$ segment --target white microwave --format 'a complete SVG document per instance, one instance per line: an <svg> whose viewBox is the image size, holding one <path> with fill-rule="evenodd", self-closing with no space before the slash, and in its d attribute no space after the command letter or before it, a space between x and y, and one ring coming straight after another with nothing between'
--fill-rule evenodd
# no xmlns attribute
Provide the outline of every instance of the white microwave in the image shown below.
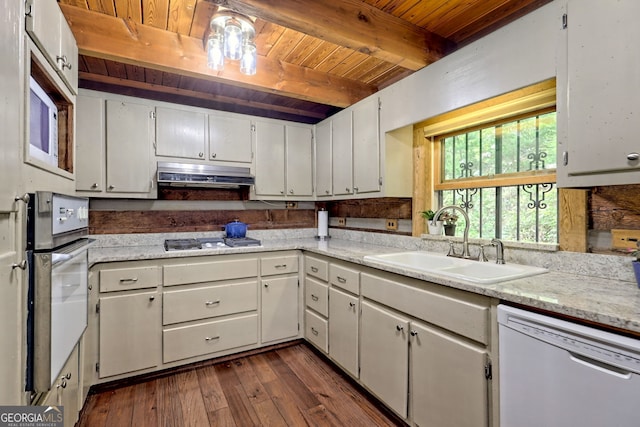
<svg viewBox="0 0 640 427"><path fill-rule="evenodd" d="M58 110L54 102L34 79L30 77L29 131L29 154L31 157L51 165L58 167Z"/></svg>

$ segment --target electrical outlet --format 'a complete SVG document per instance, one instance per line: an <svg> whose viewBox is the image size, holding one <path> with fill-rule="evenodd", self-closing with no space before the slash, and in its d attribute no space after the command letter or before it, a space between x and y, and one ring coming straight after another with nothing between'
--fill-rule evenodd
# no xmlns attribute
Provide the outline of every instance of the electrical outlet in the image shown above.
<svg viewBox="0 0 640 427"><path fill-rule="evenodd" d="M386 229L389 230L397 230L398 228L398 220L396 219L386 219Z"/></svg>
<svg viewBox="0 0 640 427"><path fill-rule="evenodd" d="M289 209L297 209L298 207L298 202L286 202L286 208Z"/></svg>
<svg viewBox="0 0 640 427"><path fill-rule="evenodd" d="M338 218L337 217L338 226L346 226L346 218L342 217Z"/></svg>
<svg viewBox="0 0 640 427"><path fill-rule="evenodd" d="M617 249L637 249L637 243L640 242L640 230L616 229L611 229L611 242L612 248Z"/></svg>

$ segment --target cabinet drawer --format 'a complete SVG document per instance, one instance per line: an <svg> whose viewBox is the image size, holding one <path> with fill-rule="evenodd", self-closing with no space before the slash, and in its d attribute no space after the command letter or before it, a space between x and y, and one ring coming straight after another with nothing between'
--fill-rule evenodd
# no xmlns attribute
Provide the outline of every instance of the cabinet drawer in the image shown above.
<svg viewBox="0 0 640 427"><path fill-rule="evenodd" d="M261 275L263 276L293 273L298 272L298 255L290 255L292 256L269 257L261 259Z"/></svg>
<svg viewBox="0 0 640 427"><path fill-rule="evenodd" d="M353 269L334 264L333 263L329 265L329 280L331 284L358 295L360 290L360 275L358 271Z"/></svg>
<svg viewBox="0 0 640 427"><path fill-rule="evenodd" d="M307 309L305 312L305 335L306 339L318 347L324 352L328 352L328 321Z"/></svg>
<svg viewBox="0 0 640 427"><path fill-rule="evenodd" d="M313 276L324 281L328 281L328 262L323 260L307 256L305 256L305 271L307 275Z"/></svg>
<svg viewBox="0 0 640 427"><path fill-rule="evenodd" d="M167 265L163 266L164 282L164 286L206 282L253 277L257 277L257 258L249 259L229 259L204 262L192 262L183 264Z"/></svg>
<svg viewBox="0 0 640 427"><path fill-rule="evenodd" d="M163 325L201 319L249 311L257 310L257 279L248 282L183 289L165 291L163 295Z"/></svg>
<svg viewBox="0 0 640 427"><path fill-rule="evenodd" d="M258 314L253 314L237 318L214 321L201 324L165 329L163 333L163 361L166 363L179 360L222 351L243 346L257 343Z"/></svg>
<svg viewBox="0 0 640 427"><path fill-rule="evenodd" d="M481 343L488 344L489 336L489 299L483 296L444 287L431 290L424 289L394 280L375 276L365 273L361 273L361 290L363 296L389 306L397 310L467 337Z"/></svg>
<svg viewBox="0 0 640 427"><path fill-rule="evenodd" d="M100 286L100 292L109 292L136 289L150 288L158 286L161 282L160 268L157 266L147 266L143 267L122 268L101 270L99 274Z"/></svg>
<svg viewBox="0 0 640 427"><path fill-rule="evenodd" d="M316 311L324 316L328 316L328 285L311 278L306 278L305 283L305 296L306 306Z"/></svg>

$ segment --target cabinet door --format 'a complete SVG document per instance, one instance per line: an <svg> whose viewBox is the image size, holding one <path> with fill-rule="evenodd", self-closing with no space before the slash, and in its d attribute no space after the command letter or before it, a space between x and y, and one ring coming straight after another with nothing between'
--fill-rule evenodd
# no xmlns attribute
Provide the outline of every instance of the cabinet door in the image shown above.
<svg viewBox="0 0 640 427"><path fill-rule="evenodd" d="M74 94L77 94L78 90L78 50L75 38L66 20L60 11L60 53L63 59L57 62L60 70L60 74Z"/></svg>
<svg viewBox="0 0 640 427"><path fill-rule="evenodd" d="M121 295L105 296L100 298L99 329L99 356L100 370L99 374L101 378L158 366L160 362L161 348L161 301L159 292L153 291Z"/></svg>
<svg viewBox="0 0 640 427"><path fill-rule="evenodd" d="M353 158L352 143L352 129L351 112L343 112L335 115L332 121L332 163L333 195L347 195L353 193L352 162Z"/></svg>
<svg viewBox="0 0 640 427"><path fill-rule="evenodd" d="M61 25L62 13L56 1L47 1L37 0L29 2L31 11L27 10L26 29L29 34L36 44L47 58L51 64L57 64L57 58L60 54L60 37Z"/></svg>
<svg viewBox="0 0 640 427"><path fill-rule="evenodd" d="M629 176L626 182L613 182L617 184L628 183L637 183L640 159L631 160L628 155L640 153L638 116L640 109L640 63L637 59L637 41L640 37L640 28L636 22L640 12L640 2L633 0L623 0L615 2L604 2L596 0L572 0L568 4L569 25L567 29L568 105L568 162L566 169L569 175L577 175L618 171L635 171L634 176ZM604 177L598 185L606 185L610 182ZM615 179L624 179L619 174Z"/></svg>
<svg viewBox="0 0 640 427"><path fill-rule="evenodd" d="M156 107L156 156L162 156L199 159L205 160L206 156L205 150L206 144L206 115L200 112Z"/></svg>
<svg viewBox="0 0 640 427"><path fill-rule="evenodd" d="M147 193L151 191L150 150L153 139L153 125L152 114L154 109L150 106L111 100L107 100L106 105L107 110L106 121L106 179L107 191L116 192Z"/></svg>
<svg viewBox="0 0 640 427"><path fill-rule="evenodd" d="M220 116L208 115L209 131L209 151L210 160L238 162L251 163L252 159L251 138L251 123L248 118L222 117Z"/></svg>
<svg viewBox="0 0 640 427"><path fill-rule="evenodd" d="M255 124L256 151L255 168L255 193L259 196L284 196L285 186L285 127L281 124L257 121Z"/></svg>
<svg viewBox="0 0 640 427"><path fill-rule="evenodd" d="M315 163L316 189L316 193L319 197L332 195L331 150L331 138L332 120L326 120L316 126L316 159Z"/></svg>
<svg viewBox="0 0 640 427"><path fill-rule="evenodd" d="M262 280L262 317L261 322L262 342L268 342L297 336L299 331L298 318L298 280L297 276L292 276L288 277L280 277Z"/></svg>
<svg viewBox="0 0 640 427"><path fill-rule="evenodd" d="M76 105L76 165L75 169L76 175L76 191L104 191L104 172L105 122L104 99L79 95L77 98Z"/></svg>
<svg viewBox="0 0 640 427"><path fill-rule="evenodd" d="M364 385L368 388L392 409L405 419L407 415L408 371L408 341L409 323L408 319L383 308L368 302L363 302L361 313L361 329L360 378Z"/></svg>
<svg viewBox="0 0 640 427"><path fill-rule="evenodd" d="M378 97L373 97L353 110L353 187L354 193L376 192L380 190L380 155L379 132L379 118Z"/></svg>
<svg viewBox="0 0 640 427"><path fill-rule="evenodd" d="M458 338L417 322L411 322L411 362L410 371L412 420L418 425L425 426L429 425L447 427L479 427L488 425L488 407L487 382L484 371L487 358L486 350Z"/></svg>
<svg viewBox="0 0 640 427"><path fill-rule="evenodd" d="M329 294L329 343L330 355L337 363L354 376L358 377L358 323L359 303L358 298L331 287Z"/></svg>
<svg viewBox="0 0 640 427"><path fill-rule="evenodd" d="M313 148L312 131L310 127L286 126L286 172L287 196L313 196Z"/></svg>

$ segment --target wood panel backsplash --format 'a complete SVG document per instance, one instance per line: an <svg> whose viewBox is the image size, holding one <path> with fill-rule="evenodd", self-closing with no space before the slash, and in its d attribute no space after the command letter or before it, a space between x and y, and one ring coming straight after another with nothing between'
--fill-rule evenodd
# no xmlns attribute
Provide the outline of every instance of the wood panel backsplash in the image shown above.
<svg viewBox="0 0 640 427"><path fill-rule="evenodd" d="M412 213L412 198L388 198L356 199L318 203L318 207L322 207L329 211L329 217L373 218L411 219Z"/></svg>
<svg viewBox="0 0 640 427"><path fill-rule="evenodd" d="M164 210L130 211L90 211L89 220L91 234L121 234L144 233L191 232L216 231L222 231L225 224L232 221L236 218L249 225L249 230L297 228L312 228L316 226L316 219L315 210L309 209L272 209L267 210L224 210L192 211L182 210L178 211Z"/></svg>
<svg viewBox="0 0 640 427"><path fill-rule="evenodd" d="M607 231L613 229L631 229L636 230L640 229L640 184L626 185L600 187L594 187L591 192L589 204L590 229L600 231Z"/></svg>

